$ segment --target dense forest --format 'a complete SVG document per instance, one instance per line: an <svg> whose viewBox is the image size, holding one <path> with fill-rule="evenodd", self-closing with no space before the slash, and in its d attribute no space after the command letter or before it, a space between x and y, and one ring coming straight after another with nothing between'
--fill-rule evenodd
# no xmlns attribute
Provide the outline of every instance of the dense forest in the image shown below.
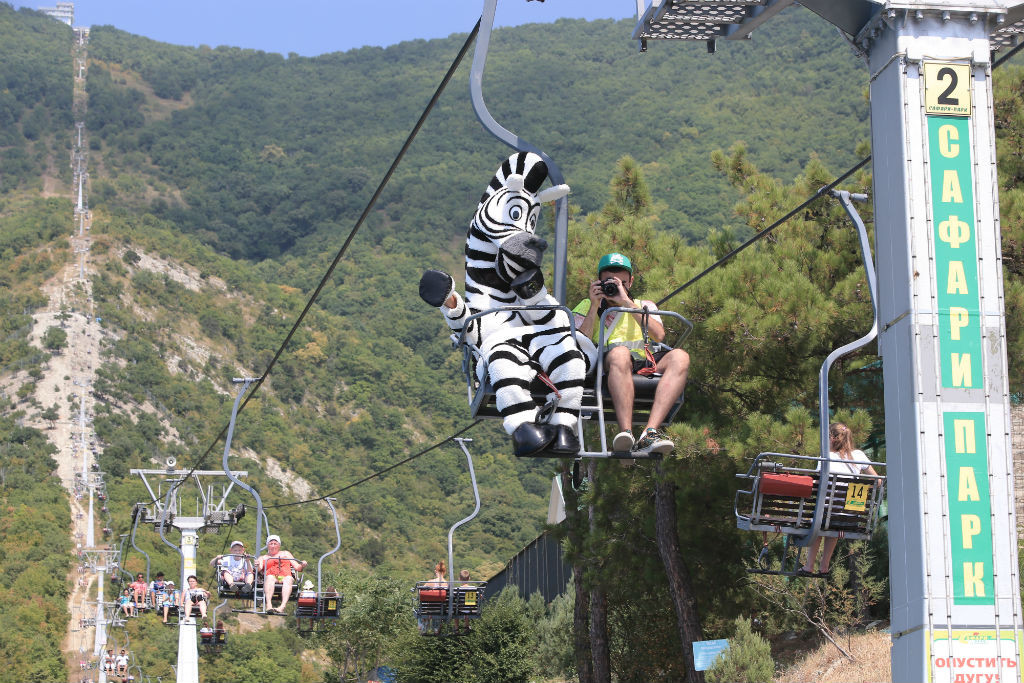
<svg viewBox="0 0 1024 683"><path fill-rule="evenodd" d="M339 625L310 640L283 628L233 634L231 647L202 666L204 680L337 680L378 662L396 665L406 681L510 680L579 675L593 634L606 634L610 668L619 681L685 680L688 664L669 588L657 526L668 507L693 596L699 638L729 637L753 617L762 635L859 627L888 614L886 540L846 544L830 580L801 586L751 581L745 574L761 543L736 531L732 510L736 474L759 451L816 452L816 376L824 355L868 329L870 305L854 232L839 206L823 199L757 246L667 303L696 323L687 348L694 360L684 411L671 430L677 454L659 464L590 466L586 486L567 492L570 521L556 531L579 572L570 593L554 603L493 595L484 623L465 639L423 642L408 611L408 587L445 554L446 530L474 507L465 460L444 438L469 424L460 367L438 316L415 293L420 273L434 266L461 274L463 240L472 209L505 150L472 117L463 65L334 274L262 387L239 417L230 464L260 491L272 526L298 557L314 561L334 544L333 526L322 504L287 505L305 497L268 464L280 465L312 485L313 497L336 491L418 453L410 463L341 493L342 549L328 564L328 578L348 595ZM166 462L218 468L236 377L262 374L356 220L466 35L304 58L231 48L188 48L159 43L109 27L92 27L89 46L88 89L92 303L104 329L94 420L115 536L131 531L130 508L148 492L128 470ZM806 10L795 6L748 40L707 55L700 45L661 44L638 55L627 22L567 20L496 31L483 87L496 118L559 161L572 188L570 305L582 298L598 257L612 248L630 254L642 276L640 296L658 300L867 155L868 107L857 87L867 76L841 37ZM29 342L32 314L48 304L42 288L70 258L71 31L55 21L0 4L4 88L0 94L0 305L2 309L0 460L0 649L17 679L62 679L60 642L71 560L66 498L51 476L45 433L20 423L48 409L33 398L35 383L53 353ZM470 429L483 508L456 536L457 564L486 579L542 531L551 482L563 463L514 459L501 428L489 422ZM1024 71L1011 66L997 73L997 99L1010 367L1023 355L1021 263L1020 135ZM832 370L835 413L884 461L879 362L873 347ZM147 618L129 621L126 635L146 674L169 676L176 634ZM201 537L199 562L256 533L254 514L229 533ZM149 528L137 536L157 571L176 567L176 557ZM871 191L865 170L845 184L849 190ZM144 570L142 555L129 551L123 569ZM582 633L574 604L597 617ZM230 503L253 503L242 491Z"/></svg>

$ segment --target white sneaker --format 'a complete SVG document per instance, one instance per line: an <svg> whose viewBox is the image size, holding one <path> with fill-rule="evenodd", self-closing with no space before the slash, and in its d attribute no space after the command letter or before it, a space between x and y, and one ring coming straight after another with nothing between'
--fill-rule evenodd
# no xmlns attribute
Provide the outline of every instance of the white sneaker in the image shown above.
<svg viewBox="0 0 1024 683"><path fill-rule="evenodd" d="M612 451L617 452L626 452L630 451L634 444L634 437L630 431L622 431L615 436L612 442Z"/></svg>
<svg viewBox="0 0 1024 683"><path fill-rule="evenodd" d="M665 434L654 428L647 428L643 433L640 439L633 447L632 452L637 455L666 454L670 453L674 448L674 444Z"/></svg>

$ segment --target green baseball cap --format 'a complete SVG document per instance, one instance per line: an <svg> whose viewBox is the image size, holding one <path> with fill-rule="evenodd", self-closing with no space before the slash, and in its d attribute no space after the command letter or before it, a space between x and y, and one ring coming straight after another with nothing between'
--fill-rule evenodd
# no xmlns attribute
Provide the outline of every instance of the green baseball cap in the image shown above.
<svg viewBox="0 0 1024 683"><path fill-rule="evenodd" d="M598 273L609 268L626 269L632 274L633 270L630 259L626 256L620 253L611 253L601 257L598 267Z"/></svg>

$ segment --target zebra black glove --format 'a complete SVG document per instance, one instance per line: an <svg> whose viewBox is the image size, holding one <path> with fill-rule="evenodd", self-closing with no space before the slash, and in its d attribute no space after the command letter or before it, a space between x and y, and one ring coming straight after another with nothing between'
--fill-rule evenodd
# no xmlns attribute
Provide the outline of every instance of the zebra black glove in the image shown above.
<svg viewBox="0 0 1024 683"><path fill-rule="evenodd" d="M433 270L426 270L421 278L419 285L419 293L421 298L430 305L436 307L441 307L454 292L454 283L452 277L443 271Z"/></svg>

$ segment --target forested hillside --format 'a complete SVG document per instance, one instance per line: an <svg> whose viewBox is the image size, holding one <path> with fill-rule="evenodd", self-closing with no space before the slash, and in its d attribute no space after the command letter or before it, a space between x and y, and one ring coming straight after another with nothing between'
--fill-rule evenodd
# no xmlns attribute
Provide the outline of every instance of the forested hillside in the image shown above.
<svg viewBox="0 0 1024 683"><path fill-rule="evenodd" d="M148 210L231 255L255 259L321 251L334 244L359 213L465 37L301 58L227 48L193 49L162 45L106 27L93 27L91 45L89 125L94 148L102 152L108 182L95 183L93 202ZM749 43L730 43L712 57L688 45L665 44L640 55L628 37L628 23L568 21L496 32L483 85L491 111L502 124L546 150L563 168L583 213L599 209L616 160L628 153L646 167L663 227L690 239L700 239L709 228L734 223L727 183L709 164L710 151L743 140L758 164L779 177L792 178L813 153L840 167L855 159L854 146L867 132L867 107L861 98L861 64L826 25L799 9ZM468 59L456 76L382 198L366 239L375 244L392 235L401 251L423 259L460 238L482 186L506 151L478 125L468 103Z"/></svg>
<svg viewBox="0 0 1024 683"><path fill-rule="evenodd" d="M228 402L216 392L230 375L260 373L371 192L463 38L364 49L307 59L230 48L196 49L163 45L106 27L94 27L90 39L88 126L94 174L90 199L101 244L111 245L94 283L99 315L128 334L110 350L123 368L111 363L97 389L119 400L150 401L171 421L183 444L147 442L143 427L112 415L96 425L118 441L103 454L116 473L141 460L171 454L187 460L223 427ZM864 134L866 106L848 89L825 93L802 85L788 46L800 37L819 69L854 75L860 67L814 19L796 14L765 39L756 61L745 44L712 57L672 45L642 56L622 37L626 24L566 21L496 33L485 84L492 109L504 124L546 148L564 167L582 214L601 206L617 159L628 152L640 160L654 188L659 227L690 241L733 222L727 179L710 163L710 150L742 138L767 168L791 176L814 150L842 162L853 159L857 137ZM504 150L482 131L469 110L465 65L433 114L313 313L277 366L265 393L240 421L235 445L277 459L324 491L333 490L428 444L465 423L463 391L437 315L414 296L422 268L437 264L458 272L465 221ZM351 521L346 526L348 561L421 572L443 541L445 528L468 508L468 481L455 451L449 450L355 490L340 505ZM552 466L508 461L503 438L492 427L478 449L496 456L494 467L480 472L485 512L463 533L471 565L501 562L540 530ZM181 258L198 269L204 286L194 293L130 260L131 248L162 259ZM181 348L182 331L211 354L198 361ZM752 112L778 109L777 124L750 126ZM701 97L681 74L700 74ZM210 285L210 275L226 282L226 291ZM323 540L300 540L312 552ZM823 129L818 117L837 124Z"/></svg>
<svg viewBox="0 0 1024 683"><path fill-rule="evenodd" d="M89 45L88 100L91 305L104 333L93 390L100 465L107 476L113 537L131 531L130 507L150 496L131 468L160 466L172 455L181 465L219 468L235 378L265 371L466 36L303 58L226 47L193 49L158 43L109 27L93 27ZM406 588L445 554L446 529L474 507L464 460L453 444L429 448L469 423L459 365L439 315L417 297L422 270L439 266L461 276L465 230L478 198L507 149L486 135L471 113L464 63L324 291L237 423L231 461L261 493L272 529L297 556L313 562L333 545L333 526L322 504L281 506L341 489L342 545L327 571L350 596L341 626L312 643L278 630L238 635L220 664L204 664L205 680L336 679L356 660L400 662L411 680L429 680L442 664L458 680L525 680L534 675L570 675L589 643L578 611L573 643L571 599L546 607L503 598L465 646L423 644L408 613ZM826 353L866 331L871 313L854 234L840 207L822 200L760 245L666 304L694 320L687 404L671 433L679 448L665 463L592 467L585 487L567 491L570 522L559 531L579 572L574 600L606 622L614 672L620 681L680 680L686 667L681 634L661 541L675 535L700 636L731 636L734 616L758 614L765 634L804 629L816 618L836 628L860 626L887 614L885 540L851 545L830 580L814 586L757 585L744 576L761 543L736 531L732 510L736 474L761 449L810 454L817 449L816 372ZM638 55L627 23L569 21L499 30L493 40L483 89L495 118L558 160L572 189L570 304L581 298L599 256L613 248L631 254L643 278L636 294L657 300L846 170L868 152L864 70L834 29L795 6L746 42L726 43L712 56L699 45L661 43ZM66 568L63 540L42 552L39 541L64 522L59 492L47 480L45 433L18 425L46 414L34 391L52 353L30 338L31 314L48 304L44 289L70 259L71 32L56 22L0 4L2 164L0 188L0 303L5 341L0 353L6 423L0 424L0 502L7 506L0 529L0 554L22 558L15 520L37 505L32 562L58 577ZM543 529L551 480L563 463L514 459L502 429L489 422L469 430L483 502L480 516L456 533L456 564L486 579ZM878 368L873 347L833 370L833 402L861 443L883 431ZM1017 151L1022 73L1007 70L998 97L1007 254L1020 250ZM141 619L127 627L147 673L170 676L172 631ZM0 602L0 653L22 662L33 622L6 600ZM61 587L27 571L14 583L4 567L0 591L62 599ZM175 571L178 559L151 529L139 529L138 545L153 557L153 570ZM233 531L200 538L200 567L236 537L254 536L255 513ZM1007 313L1024 306L1016 258L1007 267ZM31 657L51 675L57 636L48 633ZM1020 326L1008 319L1012 368L1023 351ZM345 487L423 450L424 455L376 479ZM845 185L868 192L870 175L862 171ZM143 571L144 558L130 551L124 569ZM31 616L50 610L60 610L41 598ZM237 490L229 504L253 501ZM320 659L302 652L324 646Z"/></svg>

